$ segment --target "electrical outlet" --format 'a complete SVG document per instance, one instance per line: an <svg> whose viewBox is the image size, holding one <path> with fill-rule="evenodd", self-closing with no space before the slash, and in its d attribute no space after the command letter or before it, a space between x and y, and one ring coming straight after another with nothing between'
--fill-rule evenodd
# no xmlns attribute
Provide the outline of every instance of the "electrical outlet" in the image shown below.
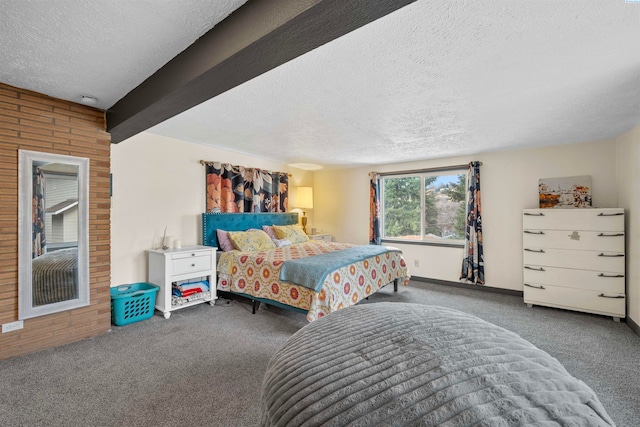
<svg viewBox="0 0 640 427"><path fill-rule="evenodd" d="M419 267L419 261L420 260L416 259L414 261L414 267Z"/></svg>
<svg viewBox="0 0 640 427"><path fill-rule="evenodd" d="M21 329L23 328L23 322L24 321L21 320L10 323L7 323L2 325L2 333L5 333Z"/></svg>

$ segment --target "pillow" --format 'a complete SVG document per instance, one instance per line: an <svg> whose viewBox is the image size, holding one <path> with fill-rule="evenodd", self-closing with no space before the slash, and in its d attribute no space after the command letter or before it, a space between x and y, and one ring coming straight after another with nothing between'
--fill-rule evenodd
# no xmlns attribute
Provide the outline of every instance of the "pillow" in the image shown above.
<svg viewBox="0 0 640 427"><path fill-rule="evenodd" d="M281 239L273 239L271 240L275 243L277 247L281 247L288 246L292 244L290 240L285 239L279 240Z"/></svg>
<svg viewBox="0 0 640 427"><path fill-rule="evenodd" d="M243 252L247 252L271 249L276 248L275 244L267 234L261 230L251 230L253 231L235 232L229 232L229 237L235 248Z"/></svg>
<svg viewBox="0 0 640 427"><path fill-rule="evenodd" d="M217 229L216 233L217 235L218 245L221 250L225 252L227 252L235 249L230 239L227 231L219 229Z"/></svg>
<svg viewBox="0 0 640 427"><path fill-rule="evenodd" d="M262 225L262 230L268 234L271 239L276 240L278 239L272 226L270 226L264 225L263 227Z"/></svg>
<svg viewBox="0 0 640 427"><path fill-rule="evenodd" d="M292 244L299 243L303 243L309 241L308 237L303 230L300 225L295 224L293 225L279 226L275 225L272 227L277 235L278 239L284 239L289 240Z"/></svg>

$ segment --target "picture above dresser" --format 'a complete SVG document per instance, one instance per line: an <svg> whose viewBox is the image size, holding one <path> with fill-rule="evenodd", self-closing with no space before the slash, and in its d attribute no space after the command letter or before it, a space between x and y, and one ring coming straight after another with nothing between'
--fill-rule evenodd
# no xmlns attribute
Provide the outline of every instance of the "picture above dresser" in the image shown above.
<svg viewBox="0 0 640 427"><path fill-rule="evenodd" d="M527 209L523 211L523 220L524 302L530 307L537 305L567 309L611 316L617 321L625 317L626 302L625 287L625 243L624 210L615 208L605 209Z"/></svg>

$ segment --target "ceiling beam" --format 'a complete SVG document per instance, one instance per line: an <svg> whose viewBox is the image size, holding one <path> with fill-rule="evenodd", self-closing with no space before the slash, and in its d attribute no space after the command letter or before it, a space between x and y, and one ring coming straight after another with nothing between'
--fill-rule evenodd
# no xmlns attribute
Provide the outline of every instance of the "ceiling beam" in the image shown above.
<svg viewBox="0 0 640 427"><path fill-rule="evenodd" d="M107 112L107 129L113 143L118 143L128 138L316 48L411 3L416 0L250 0L243 5L111 107Z"/></svg>

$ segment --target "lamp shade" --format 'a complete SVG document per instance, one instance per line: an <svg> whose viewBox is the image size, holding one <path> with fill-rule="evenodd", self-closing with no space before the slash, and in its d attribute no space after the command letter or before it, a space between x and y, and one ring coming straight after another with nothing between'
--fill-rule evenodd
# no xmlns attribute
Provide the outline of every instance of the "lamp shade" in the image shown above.
<svg viewBox="0 0 640 427"><path fill-rule="evenodd" d="M296 198L296 207L305 209L309 209L313 208L313 187L297 187Z"/></svg>

